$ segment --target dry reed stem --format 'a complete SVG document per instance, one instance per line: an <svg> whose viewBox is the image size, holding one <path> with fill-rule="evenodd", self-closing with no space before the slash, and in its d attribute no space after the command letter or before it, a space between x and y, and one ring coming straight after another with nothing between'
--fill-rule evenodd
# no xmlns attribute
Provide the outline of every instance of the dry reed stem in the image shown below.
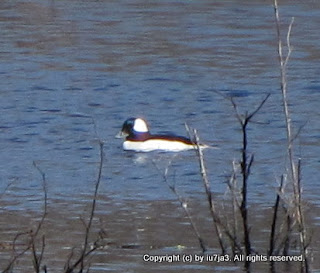
<svg viewBox="0 0 320 273"><path fill-rule="evenodd" d="M215 231L218 236L218 239L222 254L223 256L226 252L226 243L223 237L224 233L228 239L233 247L238 253L242 253L241 247L239 243L233 233L229 230L228 225L225 225L221 219L214 203L213 196L211 190L210 183L207 174L204 157L202 147L200 146L199 137L196 130L193 130L193 137L199 162L200 170L204 186L208 204L209 206L211 217L213 221ZM187 130L190 135L190 130L187 126Z"/></svg>
<svg viewBox="0 0 320 273"><path fill-rule="evenodd" d="M287 150L289 162L289 170L291 177L293 192L294 209L295 207L294 217L298 224L298 228L300 244L300 250L304 258L303 267L303 272L309 272L309 268L308 259L307 255L308 253L306 238L307 237L305 223L302 206L301 199L301 180L300 159L297 165L295 162L295 159L293 145L293 140L297 137L293 135L293 130L292 121L290 115L288 99L287 84L287 66L292 50L290 39L294 19L293 17L289 26L286 38L287 48L287 54L284 58L283 50L283 46L281 37L280 26L280 19L279 14L278 1L274 0L274 10L276 25L278 45L278 57L280 65L281 85L282 100L283 104L283 109L285 117L286 130L287 138Z"/></svg>
<svg viewBox="0 0 320 273"><path fill-rule="evenodd" d="M214 227L218 236L218 239L221 250L223 256L226 252L226 249L223 242L222 230L221 225L221 221L219 217L216 209L213 200L210 184L207 174L207 172L205 164L203 152L199 142L199 137L196 130L194 128L193 132L194 138L195 139L196 151L198 156L200 168L201 176L204 183L205 190L210 210L211 216L213 220L214 224Z"/></svg>

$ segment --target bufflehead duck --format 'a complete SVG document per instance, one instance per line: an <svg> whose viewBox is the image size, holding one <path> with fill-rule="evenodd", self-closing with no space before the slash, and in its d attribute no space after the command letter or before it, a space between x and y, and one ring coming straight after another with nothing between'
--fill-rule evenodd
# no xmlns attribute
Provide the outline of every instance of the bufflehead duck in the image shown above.
<svg viewBox="0 0 320 273"><path fill-rule="evenodd" d="M128 118L124 123L120 132L116 137L121 138L125 138L123 145L123 150L128 150L140 152L148 152L157 150L178 152L186 150L195 149L196 147L195 143L188 138L180 136L168 135L154 135L150 134L148 126L145 120L141 118ZM201 147L205 147L203 144Z"/></svg>

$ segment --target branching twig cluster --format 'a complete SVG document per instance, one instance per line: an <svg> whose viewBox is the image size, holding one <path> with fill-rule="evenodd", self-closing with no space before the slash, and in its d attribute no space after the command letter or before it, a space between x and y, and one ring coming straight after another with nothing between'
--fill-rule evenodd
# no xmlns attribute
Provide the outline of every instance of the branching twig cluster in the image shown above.
<svg viewBox="0 0 320 273"><path fill-rule="evenodd" d="M12 272L13 267L16 261L22 256L29 251L31 252L31 257L34 269L36 273L39 273L43 269L46 273L46 266L41 266L43 261L45 246L45 235L42 235L40 245L40 252L38 249L38 242L37 238L46 218L47 214L47 199L48 201L47 192L47 184L45 174L38 166L35 161L33 163L34 167L36 168L41 175L42 179L42 183L44 196L44 207L42 215L40 220L37 225L35 230L31 230L26 232L18 233L15 237L13 241L13 252L10 261L3 271L3 273L7 273ZM18 240L26 237L27 242L25 248L19 251L16 248Z"/></svg>
<svg viewBox="0 0 320 273"><path fill-rule="evenodd" d="M45 235L42 235L40 239L38 237L47 215L47 184L45 174L34 161L34 166L42 176L42 180L44 196L44 208L42 216L34 231L32 230L25 232L18 233L13 240L13 252L9 262L2 272L5 273L9 273L13 272L14 265L22 256L30 252L31 258L33 264L34 272L38 273L42 272L47 273L47 266L43 264L44 252L46 244L45 243ZM95 184L95 188L88 223L85 223L85 234L83 246L82 246L79 257L72 261L73 255L74 257L73 249L65 265L64 273L72 273L76 272L81 273L85 271L88 266L87 262L89 255L96 251L99 246L99 241L102 239L100 235L89 247L89 238L92 228L93 221L95 214L98 192L102 174L102 170L104 158L103 151L103 142L99 140L100 154L100 160L98 173L98 177ZM27 242L22 250L18 250L18 241L23 240L24 238Z"/></svg>
<svg viewBox="0 0 320 273"><path fill-rule="evenodd" d="M273 215L271 220L270 231L269 248L266 255L291 255L292 238L298 234L298 238L300 253L303 257L301 272L309 272L308 253L308 247L310 238L307 237L307 233L302 203L301 168L301 160L296 161L293 148L294 141L301 129L294 135L290 115L287 92L287 79L286 72L287 66L292 50L290 42L290 37L294 20L291 21L286 38L287 46L287 53L285 58L283 54L283 47L280 32L280 22L277 1L274 0L275 20L276 20L278 44L278 55L280 64L281 80L281 89L287 136L287 149L289 166L287 173L281 176L280 184L278 188L273 210ZM237 105L233 99L217 93L230 101L236 114L237 119L241 127L242 136L241 159L239 163L233 161L233 170L228 185L232 199L232 219L224 219L216 207L206 169L204 157L203 153L196 130L192 132L195 145L199 161L200 170L211 215L214 224L214 228L218 239L222 254L226 253L228 249L231 249L233 255L238 254L244 254L248 256L256 252L253 248L253 241L250 234L251 228L248 213L249 209L248 202L248 186L249 178L254 160L254 154L249 154L248 147L248 126L252 121L253 117L257 114L270 96L270 93L264 98L255 110L250 113L246 112L243 114L240 113ZM247 272L250 272L250 259L246 259L244 264ZM286 189L288 185L292 187L292 194L288 194ZM271 262L271 271L274 272L274 264ZM191 215L187 214L191 222L192 220ZM190 130L187 126L187 130L190 135ZM182 196L177 195L180 201ZM196 237L201 238L198 232ZM240 176L241 183L238 182ZM175 193L175 188L171 188ZM203 239L200 244L203 245Z"/></svg>
<svg viewBox="0 0 320 273"><path fill-rule="evenodd" d="M248 181L251 169L254 159L253 155L248 156L248 143L247 128L253 118L259 111L270 96L269 93L262 101L255 110L250 113L246 112L243 116L239 113L237 105L232 98L223 97L230 100L236 113L236 116L241 126L242 140L241 159L239 163L242 180L241 187L238 186L237 179L238 168L236 168L236 163L233 164L233 172L228 183L228 186L232 195L233 219L230 225L230 220L224 221L217 211L215 207L212 193L210 189L210 185L206 173L206 168L204 164L204 158L202 150L199 144L199 139L196 131L194 131L195 141L197 149L196 148L200 164L200 170L203 179L212 218L215 224L215 229L218 236L222 253L225 253L228 246L231 248L233 255L243 253L247 256L251 254L250 228L248 218L248 207L247 203L248 191ZM239 229L237 218L239 212L242 223L242 228ZM246 269L249 269L250 262L246 260L245 265ZM225 235L228 240L223 239ZM242 230L242 235L240 234L240 230Z"/></svg>
<svg viewBox="0 0 320 273"><path fill-rule="evenodd" d="M280 64L281 80L281 89L287 136L287 148L289 165L287 174L282 175L274 205L272 221L270 229L270 235L268 255L290 255L291 241L294 234L298 234L298 238L300 253L303 257L301 272L309 272L308 253L308 247L310 238L307 237L307 233L301 195L302 191L301 180L301 160L296 161L293 148L294 141L301 129L294 136L290 115L287 92L287 79L286 72L287 66L292 50L290 42L290 37L294 20L292 20L289 26L286 38L287 46L287 53L285 58L283 54L283 47L280 32L280 22L277 1L274 0L275 20L276 20L278 44L278 55ZM237 182L237 164L233 162L233 171L228 186L232 196L233 220L228 221L224 224L215 207L210 189L210 185L207 178L203 156L196 131L194 131L197 149L200 165L200 170L204 183L212 216L222 252L225 253L226 246L226 240L223 239L223 235L227 235L233 254L242 253L242 245L246 256L253 252L248 215L248 180L254 160L253 154L248 155L248 143L247 128L252 119L265 103L269 96L268 94L265 98L253 112L242 115L239 113L237 105L231 97L230 99L240 125L241 125L242 139L241 159L239 163L242 183L239 185ZM292 196L285 192L287 184L292 186ZM248 272L250 269L250 260L245 260L245 267ZM239 226L237 214L239 211L242 224L240 230ZM275 266L272 262L271 266L272 272ZM239 236L239 232L242 232L242 236ZM280 214L283 216L281 220Z"/></svg>

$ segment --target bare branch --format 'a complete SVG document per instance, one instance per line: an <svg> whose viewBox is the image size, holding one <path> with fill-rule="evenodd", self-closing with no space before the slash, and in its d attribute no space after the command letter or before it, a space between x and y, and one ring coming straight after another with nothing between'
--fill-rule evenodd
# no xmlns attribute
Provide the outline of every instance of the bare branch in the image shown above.
<svg viewBox="0 0 320 273"><path fill-rule="evenodd" d="M85 261L88 256L97 249L97 245L96 242L94 247L90 249L88 249L89 240L89 236L91 229L95 213L96 207L96 203L98 195L98 192L102 176L102 172L104 159L103 147L104 143L99 139L100 162L99 163L98 176L95 185L94 195L93 196L91 208L88 224L86 224L83 220L83 222L85 226L85 236L84 241L81 252L80 256L71 266L70 263L71 259L73 255L73 250L69 257L65 266L65 273L72 273L78 266L80 267L79 272L83 272L85 267Z"/></svg>
<svg viewBox="0 0 320 273"><path fill-rule="evenodd" d="M282 96L283 108L285 119L287 138L287 152L289 163L289 171L291 175L291 183L293 191L293 200L294 210L292 218L297 225L300 243L300 251L303 256L304 260L302 264L302 270L305 272L309 272L309 264L307 254L308 254L305 222L302 208L301 195L301 172L300 159L296 165L295 160L293 145L293 141L297 137L292 135L293 128L289 110L289 106L287 92L287 65L292 52L292 48L290 40L294 19L293 17L289 26L286 38L288 51L286 57L284 58L282 50L283 49L280 32L280 21L277 0L274 0L274 8L276 25L278 42L278 55L280 66L281 84L280 82ZM288 215L288 218L292 217ZM291 232L291 226L289 231Z"/></svg>
<svg viewBox="0 0 320 273"><path fill-rule="evenodd" d="M39 256L36 249L36 242L35 242L39 232L42 227L44 222L47 215L47 190L45 173L39 168L34 160L33 165L38 171L42 177L42 181L44 197L44 207L41 219L37 226L35 231L31 230L26 232L18 233L15 237L13 241L13 254L11 259L9 263L3 272L9 273L17 259L23 255L29 250L31 249L33 265L36 272L40 272L41 264L43 258L45 246L45 236L42 237L42 245L41 250ZM22 251L18 253L16 249L17 241L21 236L27 236L29 241L26 247Z"/></svg>
<svg viewBox="0 0 320 273"><path fill-rule="evenodd" d="M266 96L261 102L258 106L252 113L247 116L248 121L250 121L251 118L255 116L253 115L256 115L260 110L265 103L267 101L271 94L270 93L266 95Z"/></svg>
<svg viewBox="0 0 320 273"><path fill-rule="evenodd" d="M177 198L181 206L185 212L190 223L199 243L199 245L203 253L207 250L206 249L204 242L196 225L189 210L187 202L183 200L182 196L178 193L176 189L175 184L170 184L168 180L168 172L172 161L170 161L169 165L165 170L163 174L160 168L159 168L154 160L152 160L152 162L155 167L162 176L164 181L172 192Z"/></svg>

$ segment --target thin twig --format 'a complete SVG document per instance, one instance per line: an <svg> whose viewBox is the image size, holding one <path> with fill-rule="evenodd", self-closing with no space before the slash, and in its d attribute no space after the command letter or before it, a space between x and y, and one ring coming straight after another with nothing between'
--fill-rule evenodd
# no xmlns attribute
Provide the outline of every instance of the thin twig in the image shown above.
<svg viewBox="0 0 320 273"><path fill-rule="evenodd" d="M91 209L88 223L85 227L85 234L84 243L81 252L80 257L71 265L70 266L70 261L73 254L73 250L71 256L69 256L67 263L65 267L65 273L70 273L74 271L78 266L80 267L79 272L80 273L84 272L86 256L87 257L88 256L97 249L97 245L95 241L94 247L88 250L89 238L90 232L95 214L97 197L102 175L103 164L104 158L103 147L104 143L99 139L100 159L99 165L98 176L95 185L95 189L93 197Z"/></svg>
<svg viewBox="0 0 320 273"><path fill-rule="evenodd" d="M44 197L44 208L41 220L40 221L34 234L35 238L36 237L43 224L45 219L47 215L47 198L48 200L47 192L47 185L45 173L39 168L35 161L33 161L33 164L34 166L38 171L41 174L42 178L42 182Z"/></svg>
<svg viewBox="0 0 320 273"><path fill-rule="evenodd" d="M226 249L223 242L223 238L221 228L219 224L221 222L218 216L213 199L209 181L205 165L203 152L199 142L199 137L196 130L194 128L193 133L194 137L196 146L196 153L197 151L200 166L200 170L205 189L206 194L208 203L209 205L211 216L213 220L214 224L214 227L218 236L218 239L221 250L223 256L226 252Z"/></svg>
<svg viewBox="0 0 320 273"><path fill-rule="evenodd" d="M232 202L232 213L233 217L232 224L233 224L231 228L233 237L235 242L238 242L238 234L239 232L238 227L237 212L240 208L240 204L238 198L237 176L237 171L235 159L232 163L233 168L232 169L232 173L228 182L228 187L231 194ZM239 253L236 248L234 242L231 242L231 246L233 254L234 255L239 254ZM228 225L228 220L227 223ZM240 254L242 253L241 251Z"/></svg>
<svg viewBox="0 0 320 273"><path fill-rule="evenodd" d="M39 256L37 253L35 242L37 236L44 222L47 215L47 185L45 173L39 168L35 161L32 162L34 166L42 176L42 181L44 196L44 209L41 220L40 221L35 232L31 234L31 240L30 245L31 243L31 249L33 257L33 262L34 268L37 273L39 273L41 268L41 264L43 257L45 246L46 246L45 241L45 237L43 234L42 239L42 243L41 250Z"/></svg>
<svg viewBox="0 0 320 273"><path fill-rule="evenodd" d="M104 145L102 141L99 141L100 153L100 161L99 166L98 177L95 186L94 196L93 197L91 210L88 224L86 227L86 231L84 244L81 256L82 260L81 261L81 269L80 271L81 273L84 268L84 257L86 256L88 244L89 235L93 220L95 213L97 196L102 174L103 160L104 160L103 145Z"/></svg>
<svg viewBox="0 0 320 273"><path fill-rule="evenodd" d="M275 244L276 226L278 218L279 207L280 199L280 195L283 191L284 182L284 178L285 177L281 176L280 184L278 189L277 196L275 202L275 204L273 210L273 217L271 227L270 237L269 244L269 250L268 252L269 256L273 255L274 251Z"/></svg>
<svg viewBox="0 0 320 273"><path fill-rule="evenodd" d="M2 190L4 191L0 193L0 199L4 196L7 191L13 183L14 182L9 182L11 183L8 183L4 190Z"/></svg>
<svg viewBox="0 0 320 273"><path fill-rule="evenodd" d="M206 249L204 242L196 225L189 210L187 202L183 200L182 196L177 192L175 185L175 182L174 184L170 184L168 180L168 172L171 161L169 165L165 170L163 174L162 173L160 169L156 164L154 160L152 162L155 167L162 176L164 181L167 185L169 188L177 198L181 207L183 208L191 225L194 232L196 236L199 243L199 245L203 253L207 250Z"/></svg>
<svg viewBox="0 0 320 273"><path fill-rule="evenodd" d="M1 272L6 273L8 273L12 272L13 267L14 263L30 249L30 244L28 244L26 248L25 248L20 252L18 253L17 249L16 251L17 241L19 237L26 235L30 236L30 233L33 231L26 231L28 232L24 232L16 234L13 240L13 248L12 246L13 253L10 261L3 271Z"/></svg>

